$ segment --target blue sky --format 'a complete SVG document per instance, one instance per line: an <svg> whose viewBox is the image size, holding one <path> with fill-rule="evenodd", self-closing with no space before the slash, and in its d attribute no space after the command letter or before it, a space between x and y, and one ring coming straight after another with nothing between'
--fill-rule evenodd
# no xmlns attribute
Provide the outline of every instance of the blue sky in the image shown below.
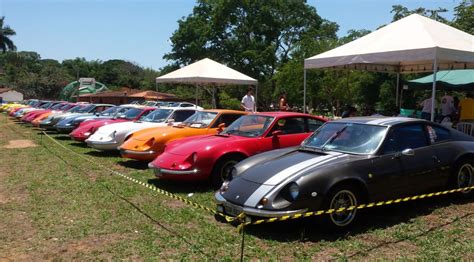
<svg viewBox="0 0 474 262"><path fill-rule="evenodd" d="M20 51L36 51L44 58L50 58L60 60L78 57L84 57L89 60L95 60L122 59L138 63L140 65L157 69L167 64L162 55L172 50L168 39L178 27L177 21L192 12L195 1L191 0L34 0L0 0L0 16L6 16L5 22L17 31L17 36L12 38ZM430 9L441 7L448 8L449 12L445 17L452 19L452 8L459 4L460 0L404 0L400 1L384 0L307 0L308 4L316 7L319 15L340 25L339 35L343 37L349 29L364 29L375 30L379 25L390 23L392 15L390 11L392 5L399 4L406 6L411 9L418 7L424 7Z"/></svg>

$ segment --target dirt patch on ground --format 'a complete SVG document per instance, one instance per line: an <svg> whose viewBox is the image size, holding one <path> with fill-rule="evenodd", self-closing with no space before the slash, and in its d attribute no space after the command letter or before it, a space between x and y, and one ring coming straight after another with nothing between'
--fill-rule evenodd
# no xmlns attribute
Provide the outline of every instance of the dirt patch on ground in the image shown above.
<svg viewBox="0 0 474 262"><path fill-rule="evenodd" d="M4 148L12 149L23 148L35 147L37 146L33 141L29 140L10 140L8 145L4 146Z"/></svg>

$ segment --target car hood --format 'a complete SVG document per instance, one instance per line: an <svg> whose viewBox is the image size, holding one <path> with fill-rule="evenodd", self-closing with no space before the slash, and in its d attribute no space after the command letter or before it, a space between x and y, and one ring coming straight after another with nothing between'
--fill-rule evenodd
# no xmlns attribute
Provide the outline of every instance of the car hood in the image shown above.
<svg viewBox="0 0 474 262"><path fill-rule="evenodd" d="M115 123L108 125L100 127L97 131L96 134L109 134L115 131L117 131L117 133L126 133L151 127L160 127L168 125L164 123L141 122L122 122L120 123Z"/></svg>
<svg viewBox="0 0 474 262"><path fill-rule="evenodd" d="M251 139L232 135L229 136L225 135L210 135L208 136L200 136L199 138L189 139L185 139L184 141L178 140L169 145L168 146L167 152L176 155L180 155L185 156L189 155L194 152L200 152L218 148L225 148L231 146L230 142L239 141L245 139Z"/></svg>
<svg viewBox="0 0 474 262"><path fill-rule="evenodd" d="M240 178L257 184L261 184L273 186L289 179L294 179L298 177L313 173L317 169L336 164L349 158L349 155L335 152L321 153L306 152L302 151L295 150L283 155L279 154L272 158L270 158L247 169L241 174Z"/></svg>
<svg viewBox="0 0 474 262"><path fill-rule="evenodd" d="M147 141L153 137L157 138L161 137L168 136L172 138L179 138L183 137L199 135L203 135L207 133L208 128L194 128L186 127L168 126L166 127L157 129L155 128L147 128L134 133L133 140L143 141Z"/></svg>

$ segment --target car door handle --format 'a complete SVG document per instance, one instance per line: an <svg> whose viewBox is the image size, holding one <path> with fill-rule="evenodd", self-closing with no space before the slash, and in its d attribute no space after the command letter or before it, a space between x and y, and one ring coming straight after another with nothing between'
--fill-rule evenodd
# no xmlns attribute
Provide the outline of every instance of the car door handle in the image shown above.
<svg viewBox="0 0 474 262"><path fill-rule="evenodd" d="M432 158L432 159L438 163L442 162L441 161L438 157L433 155Z"/></svg>

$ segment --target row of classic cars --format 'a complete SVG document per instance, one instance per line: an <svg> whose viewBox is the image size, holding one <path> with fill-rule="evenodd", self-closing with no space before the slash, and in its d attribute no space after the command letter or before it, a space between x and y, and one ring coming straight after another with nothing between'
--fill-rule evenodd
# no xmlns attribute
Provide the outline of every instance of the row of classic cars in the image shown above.
<svg viewBox="0 0 474 262"><path fill-rule="evenodd" d="M427 121L401 117L358 117L329 121L323 118L306 114L287 112L268 112L252 113L230 110L206 110L196 107L173 107L169 104L160 106L140 105L126 105L118 106L83 104L69 105L68 109L60 111L68 102L33 101L29 106L41 110L52 110L49 116L43 118L39 126L46 129L56 128L57 132L69 132L72 139L85 142L88 146L101 150L118 150L123 157L147 162L157 178L177 181L209 180L218 189L215 196L218 211L234 217L244 212L248 219L267 217L278 217L318 210L346 208L364 203L384 200L448 188L464 188L473 186L474 174L474 138L449 128ZM357 208L338 212L334 212L324 218L330 227L345 228L352 225L359 216ZM11 113L29 107L17 105L11 105L0 109ZM467 188L459 193L464 196L471 195L473 190ZM35 122L30 116L26 121ZM43 123L50 121L55 125Z"/></svg>

